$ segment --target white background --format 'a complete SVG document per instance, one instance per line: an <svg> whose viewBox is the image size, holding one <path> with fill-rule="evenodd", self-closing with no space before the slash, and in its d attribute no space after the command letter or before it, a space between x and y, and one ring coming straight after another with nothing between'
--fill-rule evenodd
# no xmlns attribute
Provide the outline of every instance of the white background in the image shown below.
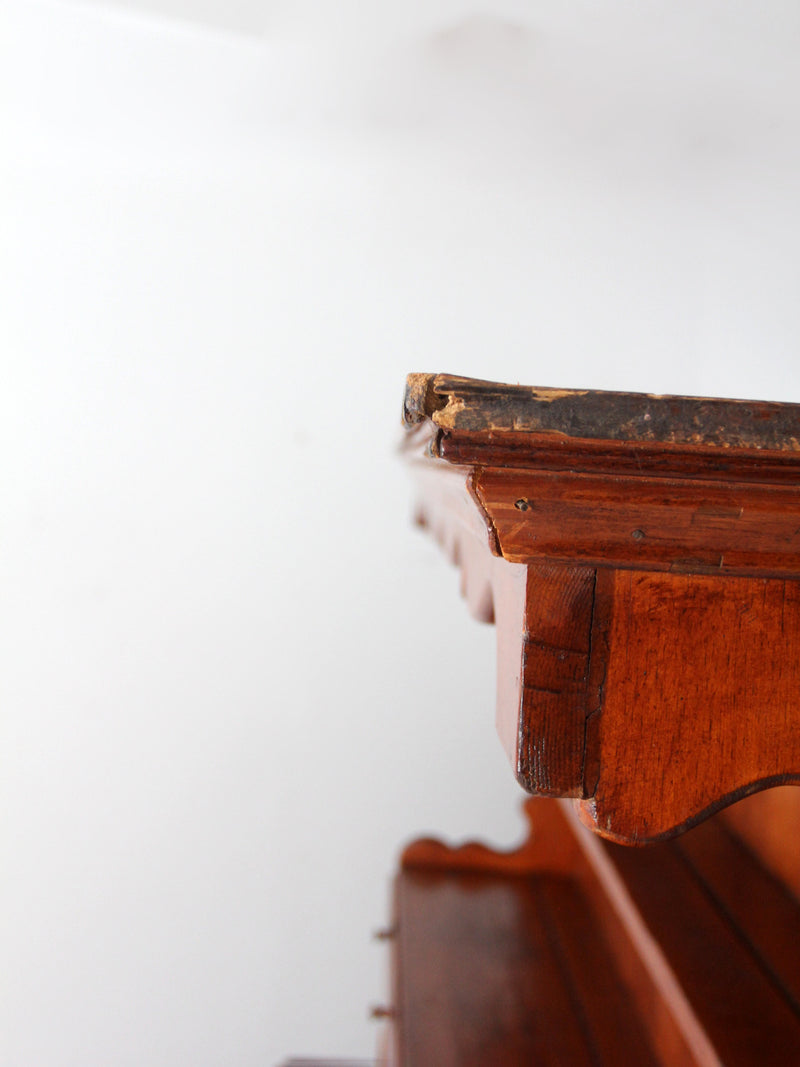
<svg viewBox="0 0 800 1067"><path fill-rule="evenodd" d="M42 3L0 6L1 201L0 306L0 923L2 1067L272 1065L288 1054L371 1055L376 1040L365 1010L384 996L384 950L368 941L385 916L394 857L408 835L431 831L512 842L520 830L516 789L493 731L494 633L467 618L455 573L409 522L410 492L396 450L404 373L435 370L541 385L630 389L800 400L798 266L800 10L795 3L377 3Z"/></svg>

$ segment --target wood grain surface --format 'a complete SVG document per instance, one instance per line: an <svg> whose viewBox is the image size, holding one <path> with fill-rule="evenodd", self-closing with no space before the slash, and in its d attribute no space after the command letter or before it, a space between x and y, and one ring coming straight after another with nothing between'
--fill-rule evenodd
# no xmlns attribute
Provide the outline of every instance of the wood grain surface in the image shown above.
<svg viewBox="0 0 800 1067"><path fill-rule="evenodd" d="M762 788L800 781L800 406L511 387L444 376L420 375L409 378L405 408L411 466L416 480L419 514L463 570L463 590L474 615L498 625L497 726L515 774L526 789L537 794L576 797L586 824L615 840L639 844L679 832L716 810Z"/></svg>
<svg viewBox="0 0 800 1067"><path fill-rule="evenodd" d="M603 577L604 610L596 612L593 654L605 658L599 701L588 724L584 817L604 835L624 841L648 841L682 828L760 786L800 779L800 587L794 582L607 571Z"/></svg>
<svg viewBox="0 0 800 1067"><path fill-rule="evenodd" d="M445 1065L556 1063L659 1063L669 1067L751 1067L795 1063L800 1049L800 970L796 948L800 903L730 828L728 818L716 817L679 838L640 851L622 848L585 832L565 802L532 799L526 805L530 835L517 849L500 854L477 842L453 847L434 841L413 842L404 853L395 893L396 937L392 940L394 982L392 1063L412 1067L434 1063Z"/></svg>
<svg viewBox="0 0 800 1067"><path fill-rule="evenodd" d="M781 486L635 475L604 475L585 473L482 468L475 475L475 491L495 532L500 553L510 561L523 563L548 560L625 568L739 575L798 577L800 573L800 485Z"/></svg>
<svg viewBox="0 0 800 1067"><path fill-rule="evenodd" d="M485 1067L526 1067L530 1064L618 1064L626 1055L642 1066L659 1063L636 1005L636 992L622 979L613 951L586 891L596 885L584 878L587 863L568 815L556 802L528 801L529 837L519 848L504 854L474 843L453 848L427 839L407 846L395 888L394 993L395 1043L390 1062L409 1067Z"/></svg>

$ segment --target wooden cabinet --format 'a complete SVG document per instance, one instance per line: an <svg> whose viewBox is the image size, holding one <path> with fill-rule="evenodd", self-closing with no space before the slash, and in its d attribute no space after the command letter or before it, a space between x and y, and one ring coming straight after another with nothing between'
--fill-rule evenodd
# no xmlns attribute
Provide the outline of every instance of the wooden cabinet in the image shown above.
<svg viewBox="0 0 800 1067"><path fill-rule="evenodd" d="M532 794L575 798L583 821L605 836L630 843L656 840L687 828L719 808L766 786L800 779L800 406L509 387L443 376L411 375L406 395L407 454L417 481L418 515L461 566L467 602L477 617L496 621L498 648L497 725L519 783Z"/></svg>
<svg viewBox="0 0 800 1067"><path fill-rule="evenodd" d="M464 595L474 615L497 624L497 727L516 777L533 798L526 803L532 836L516 853L500 854L475 844L452 848L433 841L418 841L405 850L395 888L390 1062L406 1067L538 1064L800 1064L800 790L773 787L800 781L800 410L794 405L510 387L441 375L411 375L405 397L406 453L416 481L418 516L462 570Z"/></svg>

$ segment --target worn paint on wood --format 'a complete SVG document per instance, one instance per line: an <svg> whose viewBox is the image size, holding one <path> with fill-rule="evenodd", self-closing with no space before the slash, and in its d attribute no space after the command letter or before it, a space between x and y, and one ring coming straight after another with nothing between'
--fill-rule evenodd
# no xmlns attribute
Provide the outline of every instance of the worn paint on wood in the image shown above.
<svg viewBox="0 0 800 1067"><path fill-rule="evenodd" d="M513 386L446 375L416 374L408 376L404 410L405 421L410 425L429 418L444 431L542 432L592 440L641 441L723 448L753 448L800 452L800 405L736 400Z"/></svg>

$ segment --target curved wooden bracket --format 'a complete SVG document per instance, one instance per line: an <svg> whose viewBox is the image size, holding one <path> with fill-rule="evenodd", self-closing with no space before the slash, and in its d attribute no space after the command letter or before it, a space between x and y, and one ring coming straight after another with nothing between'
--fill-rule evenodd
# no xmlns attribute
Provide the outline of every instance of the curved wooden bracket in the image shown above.
<svg viewBox="0 0 800 1067"><path fill-rule="evenodd" d="M778 579L714 578L697 575L671 575L606 570L598 573L593 629L593 655L603 661L595 708L587 722L585 798L579 805L582 820L609 838L625 842L650 841L686 829L715 811L763 788L800 781L800 583Z"/></svg>

